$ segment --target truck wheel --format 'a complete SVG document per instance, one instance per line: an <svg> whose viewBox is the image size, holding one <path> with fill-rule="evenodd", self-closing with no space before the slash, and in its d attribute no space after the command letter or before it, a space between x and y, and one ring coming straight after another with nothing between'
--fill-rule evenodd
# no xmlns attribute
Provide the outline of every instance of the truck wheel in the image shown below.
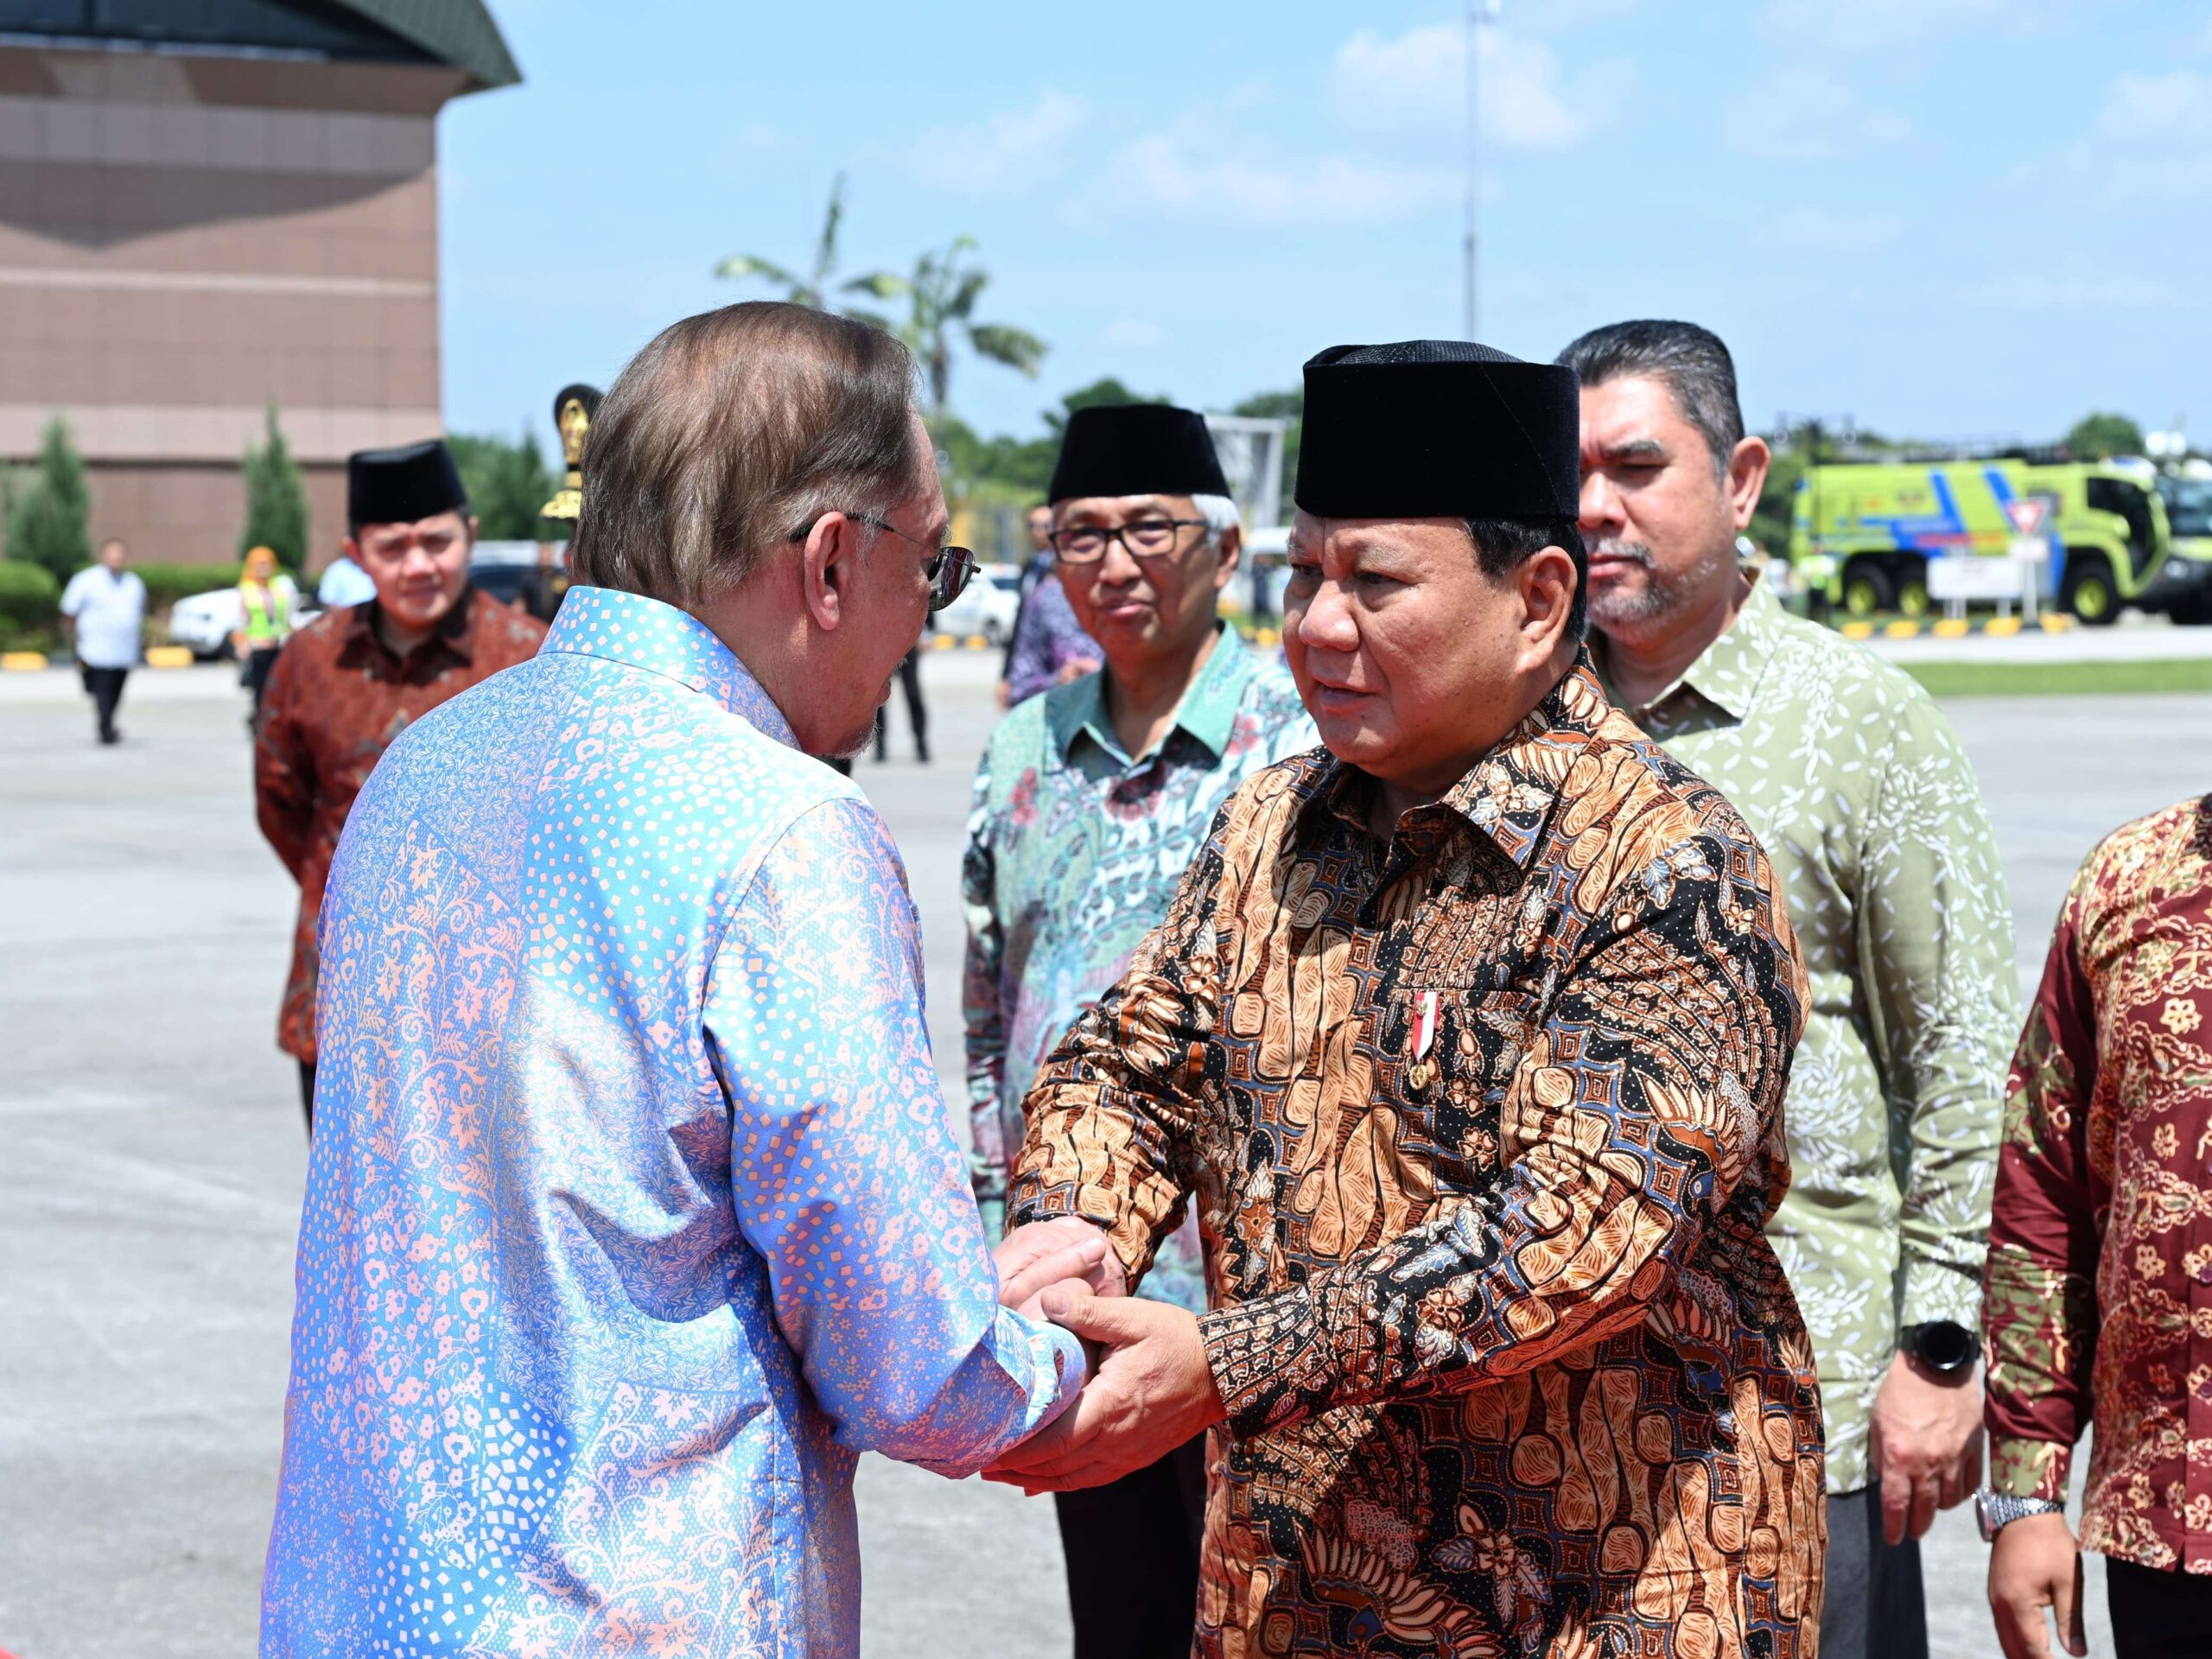
<svg viewBox="0 0 2212 1659"><path fill-rule="evenodd" d="M2116 622L2120 603L2108 563L2099 554L2069 556L2060 596L2061 607L2086 626L2105 626Z"/></svg>
<svg viewBox="0 0 2212 1659"><path fill-rule="evenodd" d="M2199 593L2175 599L2168 607L2168 613L2174 623L2180 626L2212 626L2212 593Z"/></svg>
<svg viewBox="0 0 2212 1659"><path fill-rule="evenodd" d="M1886 572L1871 563L1856 562L1847 568L1841 582L1842 607L1847 615L1854 620L1866 620L1891 608L1896 603L1896 591Z"/></svg>
<svg viewBox="0 0 2212 1659"><path fill-rule="evenodd" d="M1897 573L1896 586L1896 609L1905 618L1918 620L1929 614L1931 607L1927 582L1926 563L1916 562Z"/></svg>

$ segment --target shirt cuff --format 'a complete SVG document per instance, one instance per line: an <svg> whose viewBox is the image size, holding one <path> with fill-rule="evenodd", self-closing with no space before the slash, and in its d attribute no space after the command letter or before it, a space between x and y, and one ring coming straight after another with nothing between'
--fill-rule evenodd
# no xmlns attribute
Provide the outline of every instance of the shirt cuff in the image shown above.
<svg viewBox="0 0 2212 1659"><path fill-rule="evenodd" d="M2068 1497L2073 1447L2063 1443L1995 1433L1989 1440L1989 1477L1991 1490L2003 1495L2047 1499L2063 1504Z"/></svg>
<svg viewBox="0 0 2212 1659"><path fill-rule="evenodd" d="M1225 1410L1230 1432L1240 1439L1279 1427L1329 1407L1339 1386L1337 1370L1308 1291L1304 1287L1202 1315L1199 1324L1212 1378Z"/></svg>
<svg viewBox="0 0 2212 1659"><path fill-rule="evenodd" d="M1971 1274L1955 1266L1907 1255L1902 1267L1899 1329L1925 1323L1948 1321L1978 1332L1980 1329L1982 1294L1979 1265Z"/></svg>

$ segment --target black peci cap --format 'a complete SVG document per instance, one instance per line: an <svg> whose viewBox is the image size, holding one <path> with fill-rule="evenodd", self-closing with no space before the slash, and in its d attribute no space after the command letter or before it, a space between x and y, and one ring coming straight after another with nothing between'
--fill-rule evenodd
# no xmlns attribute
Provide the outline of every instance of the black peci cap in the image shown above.
<svg viewBox="0 0 2212 1659"><path fill-rule="evenodd" d="M1071 414L1047 494L1052 503L1083 497L1116 497L1148 494L1228 496L1230 492L1204 416L1194 411L1160 404L1086 407Z"/></svg>
<svg viewBox="0 0 2212 1659"><path fill-rule="evenodd" d="M1402 518L1439 517L1541 518L1577 517L1580 494L1579 386L1573 372L1554 365L1529 363L1476 342L1418 340L1382 345L1334 346L1306 363L1304 416L1294 499L1299 509L1323 518Z"/></svg>
<svg viewBox="0 0 2212 1659"><path fill-rule="evenodd" d="M348 523L354 528L371 524L408 524L451 511L466 511L468 500L458 470L443 441L435 439L397 448L353 452L348 458Z"/></svg>

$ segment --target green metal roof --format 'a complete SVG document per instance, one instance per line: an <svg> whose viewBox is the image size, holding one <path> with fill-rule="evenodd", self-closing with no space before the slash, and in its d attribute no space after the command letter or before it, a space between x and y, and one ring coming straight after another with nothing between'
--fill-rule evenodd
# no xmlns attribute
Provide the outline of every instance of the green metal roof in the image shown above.
<svg viewBox="0 0 2212 1659"><path fill-rule="evenodd" d="M378 26L448 65L468 72L473 92L518 84L522 76L484 0L335 0L339 7Z"/></svg>

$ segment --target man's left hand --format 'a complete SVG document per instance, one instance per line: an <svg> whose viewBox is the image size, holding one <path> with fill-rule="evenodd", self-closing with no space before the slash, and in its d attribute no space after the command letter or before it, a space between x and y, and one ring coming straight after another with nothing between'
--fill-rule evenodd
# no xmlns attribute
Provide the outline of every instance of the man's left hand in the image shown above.
<svg viewBox="0 0 2212 1659"><path fill-rule="evenodd" d="M1872 1414L1871 1452L1880 1484L1885 1539L1893 1546L1926 1534L1936 1510L1951 1508L1972 1494L1980 1483L1982 1465L1982 1395L1978 1368L1968 1368L1954 1377L1944 1378L1899 1351L1879 1387Z"/></svg>
<svg viewBox="0 0 2212 1659"><path fill-rule="evenodd" d="M1056 1289L1045 1294L1046 1316L1107 1351L1074 1403L1044 1430L1014 1448L985 1473L985 1478L1020 1487L1030 1494L1099 1486L1154 1462L1226 1415L1217 1393L1197 1318L1185 1310L1166 1304L1128 1298L1099 1299Z"/></svg>

